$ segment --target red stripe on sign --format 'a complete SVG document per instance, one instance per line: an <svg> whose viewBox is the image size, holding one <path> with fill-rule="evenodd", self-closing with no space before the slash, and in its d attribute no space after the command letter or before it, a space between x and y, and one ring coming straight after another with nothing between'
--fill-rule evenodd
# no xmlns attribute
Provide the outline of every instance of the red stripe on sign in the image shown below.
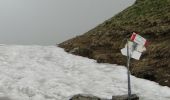
<svg viewBox="0 0 170 100"><path fill-rule="evenodd" d="M133 33L130 39L131 39L133 42L136 36L136 33Z"/></svg>

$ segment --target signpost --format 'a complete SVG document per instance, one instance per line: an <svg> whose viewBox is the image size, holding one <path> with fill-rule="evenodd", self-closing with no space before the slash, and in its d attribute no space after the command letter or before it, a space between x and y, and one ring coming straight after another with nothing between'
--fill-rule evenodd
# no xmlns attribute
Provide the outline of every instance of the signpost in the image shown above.
<svg viewBox="0 0 170 100"><path fill-rule="evenodd" d="M126 42L125 48L121 49L121 51L122 55L127 56L127 68L128 72L127 70L128 86L128 100L131 100L131 95L132 97L131 92L131 88L130 73L130 59L133 58L137 60L139 60L142 54L142 52L146 51L146 48L145 47L147 43L147 40L141 36L134 32L133 33L130 39L131 40L130 42L127 38L127 44Z"/></svg>

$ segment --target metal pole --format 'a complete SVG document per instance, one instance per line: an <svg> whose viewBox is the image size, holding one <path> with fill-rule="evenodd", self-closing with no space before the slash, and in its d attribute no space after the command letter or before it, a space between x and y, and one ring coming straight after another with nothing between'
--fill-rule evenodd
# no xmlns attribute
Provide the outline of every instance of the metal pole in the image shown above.
<svg viewBox="0 0 170 100"><path fill-rule="evenodd" d="M131 53L129 53L129 47L128 38L127 40L127 67L128 71L127 69L128 79L128 100L131 100L131 87L130 74L130 65Z"/></svg>

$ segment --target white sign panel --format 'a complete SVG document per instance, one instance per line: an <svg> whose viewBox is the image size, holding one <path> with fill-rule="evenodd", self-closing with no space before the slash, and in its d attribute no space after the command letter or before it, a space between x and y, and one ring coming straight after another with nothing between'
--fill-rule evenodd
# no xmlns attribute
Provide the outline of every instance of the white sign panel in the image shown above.
<svg viewBox="0 0 170 100"><path fill-rule="evenodd" d="M142 53L142 52L146 51L146 48L145 47L141 45L137 45L136 50L137 51Z"/></svg>
<svg viewBox="0 0 170 100"><path fill-rule="evenodd" d="M142 54L143 53L141 53L137 51L129 51L129 52L131 55L131 57L137 60L139 60ZM121 53L125 56L127 56L127 48L123 48L122 50L121 48Z"/></svg>

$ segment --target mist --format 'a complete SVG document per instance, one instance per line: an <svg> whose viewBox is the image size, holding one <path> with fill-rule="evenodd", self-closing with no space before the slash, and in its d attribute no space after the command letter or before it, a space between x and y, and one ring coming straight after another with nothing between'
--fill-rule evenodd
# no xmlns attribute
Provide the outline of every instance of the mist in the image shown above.
<svg viewBox="0 0 170 100"><path fill-rule="evenodd" d="M134 3L135 0L0 0L0 44L7 44L30 45L54 45L76 36L84 33L93 28L107 19L110 18L119 12L123 10Z"/></svg>

